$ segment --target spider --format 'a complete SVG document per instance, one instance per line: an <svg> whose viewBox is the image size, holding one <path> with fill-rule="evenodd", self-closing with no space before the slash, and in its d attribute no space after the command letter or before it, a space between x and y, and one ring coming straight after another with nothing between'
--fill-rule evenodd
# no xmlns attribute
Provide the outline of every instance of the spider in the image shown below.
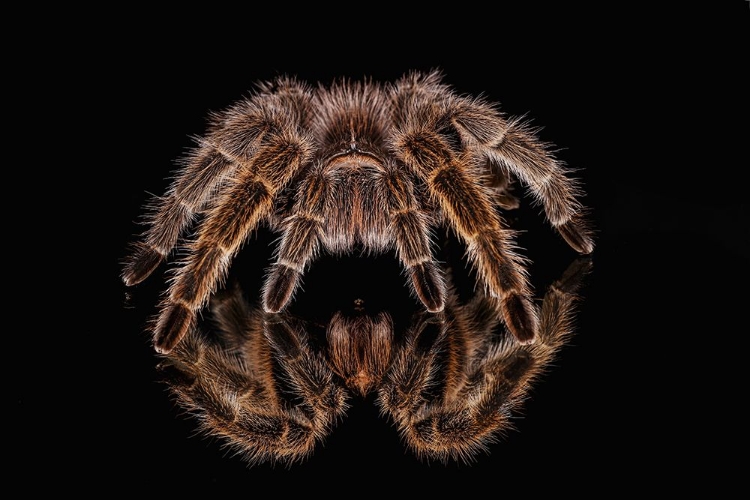
<svg viewBox="0 0 750 500"><path fill-rule="evenodd" d="M517 250L514 235L500 213L519 204L510 187L519 180L545 212L548 221L574 250L584 255L593 251L592 232L588 226L578 183L523 120L506 117L485 98L460 95L444 82L440 70L407 73L394 83L340 80L328 85L312 86L287 75L259 84L251 95L210 118L208 130L182 164L165 196L155 198L146 215L147 228L125 263L122 278L128 287L144 281L176 248L184 246L184 256L172 271L153 329L153 343L157 352L168 355L196 326L198 315L226 280L231 263L250 235L264 224L280 236L262 291L262 309L267 313L282 313L293 299L306 272L322 253L341 255L355 253L376 254L394 250L405 272L409 289L430 315L444 311L449 296L445 270L435 256L433 234L438 225L450 228L464 244L468 258L491 308L520 345L533 342L539 330L539 318L524 259Z"/></svg>

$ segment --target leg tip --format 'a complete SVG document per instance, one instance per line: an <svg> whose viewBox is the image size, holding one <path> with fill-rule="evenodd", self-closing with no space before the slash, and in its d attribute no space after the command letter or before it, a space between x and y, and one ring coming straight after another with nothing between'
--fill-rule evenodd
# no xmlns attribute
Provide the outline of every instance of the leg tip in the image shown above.
<svg viewBox="0 0 750 500"><path fill-rule="evenodd" d="M277 263L269 277L264 288L263 303L263 308L266 313L278 313L284 308L291 298L297 286L299 274L296 270Z"/></svg>
<svg viewBox="0 0 750 500"><path fill-rule="evenodd" d="M159 353L165 355L170 353L179 343L193 325L194 313L182 304L172 304L162 313L158 321L154 336L154 349Z"/></svg>
<svg viewBox="0 0 750 500"><path fill-rule="evenodd" d="M425 262L420 264L415 265L410 268L411 279L415 290L420 300L429 312L434 313L443 311L445 306L445 285L437 265L432 262Z"/></svg>
<svg viewBox="0 0 750 500"><path fill-rule="evenodd" d="M122 279L126 286L133 286L143 281L151 275L156 268L160 265L164 258L163 255L152 248L144 244L136 244L133 253L123 270Z"/></svg>
<svg viewBox="0 0 750 500"><path fill-rule="evenodd" d="M587 255L593 252L594 248L594 242L587 229L574 221L570 221L558 227L558 231L564 239L574 250L583 255Z"/></svg>
<svg viewBox="0 0 750 500"><path fill-rule="evenodd" d="M535 308L532 302L519 295L513 294L503 300L502 305L506 324L509 330L520 344L531 344L535 342L539 328L539 319Z"/></svg>

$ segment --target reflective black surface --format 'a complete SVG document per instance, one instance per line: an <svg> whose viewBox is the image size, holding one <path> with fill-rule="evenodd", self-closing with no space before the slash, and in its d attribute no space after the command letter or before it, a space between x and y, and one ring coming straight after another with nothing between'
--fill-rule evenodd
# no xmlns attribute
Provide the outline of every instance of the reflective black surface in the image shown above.
<svg viewBox="0 0 750 500"><path fill-rule="evenodd" d="M738 446L741 390L733 385L745 378L741 345L746 337L750 244L747 185L740 175L748 169L748 79L740 68L746 64L750 22L747 1L721 6L657 11L614 4L592 12L478 12L467 17L480 25L454 34L453 16L446 12L438 22L404 21L395 10L383 22L362 30L362 17L325 29L303 23L287 29L278 18L253 19L246 37L225 39L190 30L173 35L166 22L145 22L133 17L133 32L118 32L116 38L138 37L141 45L112 45L107 59L90 62L98 83L88 97L98 144L110 152L94 163L92 191L98 191L87 253L107 256L101 267L87 266L97 283L89 290L99 307L90 312L87 298L68 311L78 327L46 335L75 337L76 349L46 379L55 405L39 404L39 384L24 383L16 403L23 423L35 422L46 405L45 431L64 439L62 446L34 445L30 462L63 474L65 488L88 490L96 477L107 490L129 489L256 496L308 493L358 495L431 494L449 489L471 494L595 493L679 490L685 486L722 488L734 465L722 462L723 449ZM438 67L461 93L484 94L510 115L527 115L544 139L559 146L558 157L579 170L598 235L593 270L583 289L575 336L548 374L537 383L513 430L470 466L421 462L405 449L396 432L368 399L359 401L308 461L293 468L258 466L251 469L216 443L194 436L195 423L177 409L156 376L156 358L144 329L164 287L164 267L144 284L129 290L121 284L119 261L140 228L135 224L150 193L163 193L176 160L192 145L190 136L203 133L208 111L224 108L244 95L254 82L288 72L310 81L327 81L340 76L394 79L407 70ZM534 207L519 209L520 245L531 260L530 276L540 296L576 256L547 225ZM273 21L279 30L266 37L252 29ZM371 43L384 35L392 46ZM260 274L266 264L248 268Z"/></svg>

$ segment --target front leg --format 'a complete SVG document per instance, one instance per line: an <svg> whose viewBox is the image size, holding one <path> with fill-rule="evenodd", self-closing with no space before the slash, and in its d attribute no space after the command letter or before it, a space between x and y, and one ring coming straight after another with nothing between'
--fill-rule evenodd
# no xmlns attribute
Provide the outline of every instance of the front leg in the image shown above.
<svg viewBox="0 0 750 500"><path fill-rule="evenodd" d="M515 235L507 226L496 210L486 190L471 174L471 158L465 154L454 150L444 133L434 122L438 121L434 116L426 115L420 120L413 119L395 139L395 145L403 162L419 177L423 180L431 196L437 201L449 225L466 245L468 258L477 272L478 278L494 301L508 328L520 343L530 343L534 341L539 322L536 308L532 302L532 292L523 258L518 254L514 240Z"/></svg>
<svg viewBox="0 0 750 500"><path fill-rule="evenodd" d="M233 179L217 197L217 201L196 231L196 235L187 247L187 253L180 266L175 270L168 293L162 302L154 331L154 345L156 350L167 354L195 324L197 316L219 284L223 282L233 259L246 239L271 212L276 195L310 156L312 147L305 138L298 136L288 137L280 136L269 139L235 174Z"/></svg>

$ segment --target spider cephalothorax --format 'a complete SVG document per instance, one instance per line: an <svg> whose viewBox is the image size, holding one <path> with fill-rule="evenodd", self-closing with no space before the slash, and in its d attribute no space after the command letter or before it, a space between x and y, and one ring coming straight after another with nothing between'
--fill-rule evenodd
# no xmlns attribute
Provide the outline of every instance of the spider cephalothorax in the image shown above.
<svg viewBox="0 0 750 500"><path fill-rule="evenodd" d="M514 237L501 216L501 210L517 203L505 187L518 180L543 208L549 222L576 251L590 254L594 244L586 226L577 183L522 121L507 118L485 99L459 95L442 82L439 72L413 73L393 83L339 81L329 86L310 86L287 76L259 85L252 95L213 117L209 130L188 157L165 196L157 199L147 221L148 227L125 266L123 276L126 285L135 285L149 276L184 239L185 256L176 266L154 327L154 348L168 354L196 324L196 317L225 279L232 261L248 237L262 224L281 234L275 257L263 287L263 309L270 314L285 311L307 270L321 253L342 254L358 251L372 253L394 250L408 278L409 287L430 314L442 311L446 303L445 271L433 254L432 231L439 226L447 227L463 241L480 285L505 326L520 343L533 342L540 324L522 257L517 253Z"/></svg>

